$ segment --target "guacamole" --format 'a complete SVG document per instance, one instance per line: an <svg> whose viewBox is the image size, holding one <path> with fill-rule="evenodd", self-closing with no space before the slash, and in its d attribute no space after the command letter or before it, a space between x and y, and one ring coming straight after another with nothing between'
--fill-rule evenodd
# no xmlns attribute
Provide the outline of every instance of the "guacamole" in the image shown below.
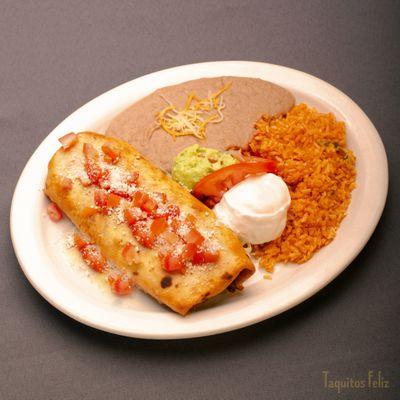
<svg viewBox="0 0 400 400"><path fill-rule="evenodd" d="M231 165L238 161L229 154L214 149L202 147L196 144L186 148L175 157L173 161L172 174L172 178L190 190L205 176L224 167Z"/></svg>

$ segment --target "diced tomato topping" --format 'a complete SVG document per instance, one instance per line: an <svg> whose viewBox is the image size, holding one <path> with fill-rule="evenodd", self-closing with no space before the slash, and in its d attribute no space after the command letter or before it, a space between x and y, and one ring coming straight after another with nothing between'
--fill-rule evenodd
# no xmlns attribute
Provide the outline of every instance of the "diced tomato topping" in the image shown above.
<svg viewBox="0 0 400 400"><path fill-rule="evenodd" d="M102 208L106 208L108 204L107 201L107 193L102 190L95 190L94 193L94 201L96 206Z"/></svg>
<svg viewBox="0 0 400 400"><path fill-rule="evenodd" d="M80 251L81 250L85 247L91 244L92 243L88 242L81 237L78 233L75 233L74 236L74 244L76 248Z"/></svg>
<svg viewBox="0 0 400 400"><path fill-rule="evenodd" d="M89 178L92 183L98 185L105 176L101 168L98 163L98 154L96 150L92 145L88 143L84 143L83 147L83 151L85 156L85 166L86 172Z"/></svg>
<svg viewBox="0 0 400 400"><path fill-rule="evenodd" d="M57 222L61 220L63 216L62 217L62 213L60 209L56 204L52 202L49 205L47 208L47 213L50 218L53 222Z"/></svg>
<svg viewBox="0 0 400 400"><path fill-rule="evenodd" d="M91 182L92 183L98 185L100 182L103 176L102 170L99 165L90 160L86 161L85 166L86 172Z"/></svg>
<svg viewBox="0 0 400 400"><path fill-rule="evenodd" d="M166 194L161 192L160 192L155 193L160 197L161 201L161 203L165 204L167 202L167 198Z"/></svg>
<svg viewBox="0 0 400 400"><path fill-rule="evenodd" d="M74 235L74 242L75 246L80 252L84 261L94 270L98 272L102 272L107 269L107 261L101 253L94 244L85 240L76 232Z"/></svg>
<svg viewBox="0 0 400 400"><path fill-rule="evenodd" d="M125 219L128 224L128 225L132 225L139 221L143 219L141 216L129 209L125 209L124 211L124 215Z"/></svg>
<svg viewBox="0 0 400 400"><path fill-rule="evenodd" d="M85 156L86 159L92 159L96 161L98 160L98 154L95 148L89 143L84 143L83 146L83 152Z"/></svg>
<svg viewBox="0 0 400 400"><path fill-rule="evenodd" d="M145 193L141 191L135 191L133 195L133 203L135 207L137 207L141 208L142 204L146 201L149 196Z"/></svg>
<svg viewBox="0 0 400 400"><path fill-rule="evenodd" d="M101 176L98 183L98 186L108 191L111 187L109 180L110 171L108 170L101 170Z"/></svg>
<svg viewBox="0 0 400 400"><path fill-rule="evenodd" d="M154 244L155 239L153 235L150 235L150 233L147 228L147 223L144 221L139 221L132 225L131 226L131 230L133 235L138 242L145 247L150 248L152 248Z"/></svg>
<svg viewBox="0 0 400 400"><path fill-rule="evenodd" d="M166 218L164 217L160 217L162 218L158 218L154 219L150 227L151 232L152 234L157 236L164 232L168 227L168 222Z"/></svg>
<svg viewBox="0 0 400 400"><path fill-rule="evenodd" d="M79 234L75 233L74 238L74 242L75 246L80 252L84 261L94 270L98 272L102 272L107 269L107 262L101 253L92 243L88 242L82 238Z"/></svg>
<svg viewBox="0 0 400 400"><path fill-rule="evenodd" d="M168 215L171 217L178 217L180 214L180 210L178 206L174 205L169 205L167 208Z"/></svg>
<svg viewBox="0 0 400 400"><path fill-rule="evenodd" d="M182 269L182 263L184 267L187 262L191 262L195 265L198 265L208 263L213 263L219 260L219 252L206 249L195 243L191 242L185 244L181 254L177 255L171 256L173 250L168 250L168 247L164 248L159 251L159 257L164 260L164 268L169 271L171 271L171 268ZM176 234L177 241L181 240ZM172 236L174 234L171 232Z"/></svg>
<svg viewBox="0 0 400 400"><path fill-rule="evenodd" d="M129 265L133 263L137 263L139 260L138 256L138 252L133 244L128 242L124 247L122 251L122 255L124 259Z"/></svg>
<svg viewBox="0 0 400 400"><path fill-rule="evenodd" d="M141 209L149 214L153 214L157 210L158 206L157 202L153 199L146 193L140 191L136 191L133 196L133 202L134 206L141 208Z"/></svg>
<svg viewBox="0 0 400 400"><path fill-rule="evenodd" d="M88 265L97 272L102 272L107 269L107 264L106 260L98 249L91 243L83 239L79 234L75 233L74 236L74 242L75 246L80 252L84 261Z"/></svg>
<svg viewBox="0 0 400 400"><path fill-rule="evenodd" d="M62 177L61 180L61 187L64 191L68 191L72 189L73 185L73 181L69 178L65 177Z"/></svg>
<svg viewBox="0 0 400 400"><path fill-rule="evenodd" d="M196 265L208 263L214 263L218 261L219 259L219 251L213 251L205 249L198 249L194 255L192 259L192 263Z"/></svg>
<svg viewBox="0 0 400 400"><path fill-rule="evenodd" d="M85 218L90 217L97 213L98 211L98 209L94 207L85 207L82 211L81 215Z"/></svg>
<svg viewBox="0 0 400 400"><path fill-rule="evenodd" d="M95 190L94 195L94 199L95 205L101 209L103 211L107 211L109 207L110 208L114 208L116 207L120 204L121 198L121 197L113 193L108 193L102 190Z"/></svg>
<svg viewBox="0 0 400 400"><path fill-rule="evenodd" d="M177 219L175 218L171 220L171 230L176 233L179 229L181 225L180 221Z"/></svg>
<svg viewBox="0 0 400 400"><path fill-rule="evenodd" d="M163 262L167 254L170 250L169 248L165 247L161 247L158 251L158 253L157 253L160 260Z"/></svg>
<svg viewBox="0 0 400 400"><path fill-rule="evenodd" d="M183 238L184 239L186 243L193 243L197 245L201 245L204 241L205 240L203 236L201 234L196 228L192 228Z"/></svg>
<svg viewBox="0 0 400 400"><path fill-rule="evenodd" d="M58 139L61 144L63 149L66 150L70 148L76 144L78 140L78 138L76 134L72 132L71 132L67 134Z"/></svg>
<svg viewBox="0 0 400 400"><path fill-rule="evenodd" d="M132 185L136 185L138 182L139 177L139 173L135 171L136 172L132 172L129 177L127 181L128 184Z"/></svg>
<svg viewBox="0 0 400 400"><path fill-rule="evenodd" d="M192 261L194 257L198 250L198 246L196 244L192 243L186 243L184 249L182 253L182 258L186 261Z"/></svg>
<svg viewBox="0 0 400 400"><path fill-rule="evenodd" d="M157 211L157 216L160 217L168 217L175 218L179 216L180 214L180 210L178 206L174 205L169 205L166 207L158 208ZM159 193L160 195L162 194L160 193Z"/></svg>
<svg viewBox="0 0 400 400"><path fill-rule="evenodd" d="M132 225L136 223L139 219L137 217L131 210L127 209L124 210L124 215L125 219L128 224L128 225Z"/></svg>
<svg viewBox="0 0 400 400"><path fill-rule="evenodd" d="M199 246L193 243L187 243L184 248L182 255L183 260L187 261L191 261L195 265L209 263L213 263L219 260L219 251L213 251L199 247Z"/></svg>
<svg viewBox="0 0 400 400"><path fill-rule="evenodd" d="M87 187L91 186L92 183L88 177L87 178L85 177L78 177L78 180L81 182L82 186Z"/></svg>
<svg viewBox="0 0 400 400"><path fill-rule="evenodd" d="M97 272L102 272L107 268L107 264L106 260L102 255L98 249L93 245L88 245L81 249L80 251L84 260L91 268Z"/></svg>
<svg viewBox="0 0 400 400"><path fill-rule="evenodd" d="M121 272L117 271L111 271L108 275L107 279L110 284L112 284L121 276Z"/></svg>
<svg viewBox="0 0 400 400"><path fill-rule="evenodd" d="M118 162L119 158L119 153L110 143L106 143L102 146L102 150L105 156L104 159L107 162L114 164Z"/></svg>
<svg viewBox="0 0 400 400"><path fill-rule="evenodd" d="M129 200L129 201L132 200L132 195L122 190L111 188L110 187L109 192L114 194L122 198Z"/></svg>
<svg viewBox="0 0 400 400"><path fill-rule="evenodd" d="M165 270L169 272L179 272L183 273L185 270L185 264L181 257L172 253L169 253L165 256L163 265Z"/></svg>
<svg viewBox="0 0 400 400"><path fill-rule="evenodd" d="M172 219L170 223L171 225L171 230L175 233L182 237L183 240L187 243L193 243L199 245L203 243L205 239L204 238L199 231L195 228L193 223L189 220L189 224L180 222L178 219ZM183 234L181 228L189 229L187 233Z"/></svg>
<svg viewBox="0 0 400 400"><path fill-rule="evenodd" d="M185 224L190 227L193 228L194 228L196 223L196 219L193 214L188 214L185 219Z"/></svg>
<svg viewBox="0 0 400 400"><path fill-rule="evenodd" d="M199 199L209 205L212 206L219 202L223 194L233 186L244 180L248 176L263 173L277 173L275 161L265 160L261 162L243 162L231 165L220 169L206 176L198 182L192 190L192 194Z"/></svg>
<svg viewBox="0 0 400 400"><path fill-rule="evenodd" d="M112 158L106 154L104 154L103 157L104 162L109 163L107 164L112 164L114 163Z"/></svg>
<svg viewBox="0 0 400 400"><path fill-rule="evenodd" d="M157 202L153 199L149 197L143 202L142 206L141 204L141 209L146 212L150 214L152 214L157 210L158 206Z"/></svg>
<svg viewBox="0 0 400 400"><path fill-rule="evenodd" d="M108 279L109 283L113 292L118 295L127 295L131 293L133 289L134 285L134 281L125 274L109 274Z"/></svg>
<svg viewBox="0 0 400 400"><path fill-rule="evenodd" d="M169 245L173 246L181 242L182 241L180 237L176 234L175 233L170 231L171 230L167 230L163 232L162 236Z"/></svg>
<svg viewBox="0 0 400 400"><path fill-rule="evenodd" d="M118 195L113 193L109 193L107 199L107 203L108 207L113 208L118 207L121 201L121 197Z"/></svg>

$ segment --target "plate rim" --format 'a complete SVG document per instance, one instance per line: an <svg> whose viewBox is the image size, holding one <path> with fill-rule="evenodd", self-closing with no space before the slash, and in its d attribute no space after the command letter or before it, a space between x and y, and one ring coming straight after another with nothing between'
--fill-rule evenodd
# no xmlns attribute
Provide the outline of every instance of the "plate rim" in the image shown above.
<svg viewBox="0 0 400 400"><path fill-rule="evenodd" d="M125 82L97 96L80 107L62 121L42 140L28 160L19 177L15 188L11 204L10 217L10 227L11 239L18 262L25 276L38 293L57 309L75 320L97 329L124 336L149 339L171 339L192 338L212 335L235 330L252 325L286 311L311 297L337 277L355 259L371 237L376 228L384 209L387 197L389 179L388 162L383 143L376 128L362 109L347 95L329 83L315 76L289 67L268 63L249 61L213 61L209 62L189 64L165 69L147 74ZM204 329L200 332L187 332L183 334L167 332L154 334L146 331L132 332L111 325L107 326L72 312L62 304L57 302L36 282L22 256L22 252L17 233L16 219L17 211L16 207L18 194L21 189L21 183L31 164L43 144L49 140L62 125L75 115L92 106L102 99L137 81L149 79L157 75L176 72L180 70L200 67L211 68L216 65L220 66L227 65L257 66L261 68L277 68L308 77L323 85L332 89L352 105L369 125L380 147L379 151L383 162L380 166L384 179L382 183L383 194L374 217L370 223L368 233L359 244L359 248L352 252L352 256L332 274L329 279L324 281L318 285L314 285L313 290L309 290L294 300L280 307L276 307L273 313L259 313L254 317L236 321L224 327ZM172 84L168 83L163 86Z"/></svg>

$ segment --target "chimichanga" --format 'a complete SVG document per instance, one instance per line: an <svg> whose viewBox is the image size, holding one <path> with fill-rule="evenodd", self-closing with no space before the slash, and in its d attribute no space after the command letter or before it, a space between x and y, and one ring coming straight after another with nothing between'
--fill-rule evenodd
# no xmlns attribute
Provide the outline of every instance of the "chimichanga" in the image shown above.
<svg viewBox="0 0 400 400"><path fill-rule="evenodd" d="M98 245L103 255L121 268L131 270L136 276L136 284L143 290L178 313L184 315L194 306L230 287L242 288L242 282L254 273L254 267L237 237L227 228L218 222L214 213L140 154L129 144L120 140L91 132L82 132L73 137L69 144L55 153L49 164L45 190L48 197L57 204L79 229ZM127 246L135 251L135 257L126 258Z"/></svg>

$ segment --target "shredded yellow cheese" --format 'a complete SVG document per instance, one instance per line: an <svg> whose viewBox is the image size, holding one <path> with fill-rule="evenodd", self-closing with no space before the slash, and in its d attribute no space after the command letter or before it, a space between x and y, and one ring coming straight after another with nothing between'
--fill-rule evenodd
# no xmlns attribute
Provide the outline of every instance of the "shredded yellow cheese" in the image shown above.
<svg viewBox="0 0 400 400"><path fill-rule="evenodd" d="M199 99L194 92L189 93L184 108L179 110L175 106L164 99L169 105L156 114L156 121L157 125L155 129L161 128L176 140L176 137L192 135L200 139L206 139L205 131L208 124L221 122L223 118L222 110L226 107L221 94L231 87L231 82L213 94L209 94L207 98Z"/></svg>

